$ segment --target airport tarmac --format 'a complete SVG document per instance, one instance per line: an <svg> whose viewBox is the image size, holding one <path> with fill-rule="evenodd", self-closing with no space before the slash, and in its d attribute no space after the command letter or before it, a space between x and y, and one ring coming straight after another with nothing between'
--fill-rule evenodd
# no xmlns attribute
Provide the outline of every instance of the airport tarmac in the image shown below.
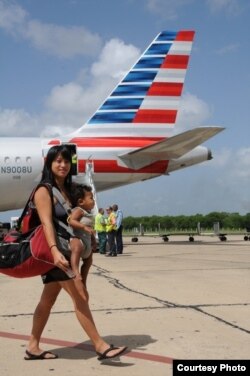
<svg viewBox="0 0 250 376"><path fill-rule="evenodd" d="M1 375L6 376L34 374L41 376L50 375L70 376L95 375L110 375L153 376L172 376L172 359L250 359L250 241L244 241L243 236L229 235L227 242L222 242L216 237L195 237L195 242L190 242L183 236L171 236L169 242L164 243L160 237L141 237L138 243L132 243L130 238L125 238L124 254L112 258L94 253L94 260L88 282L91 308L98 328L102 336L110 343L128 346L130 351L115 361L99 362L87 337L80 327L74 315L70 299L62 292L57 301L43 335L43 349L53 351L59 355L59 360L25 361L23 357L32 322L32 314L40 295L42 288L40 277L19 280L0 274L1 323L0 332L0 347Z"/></svg>

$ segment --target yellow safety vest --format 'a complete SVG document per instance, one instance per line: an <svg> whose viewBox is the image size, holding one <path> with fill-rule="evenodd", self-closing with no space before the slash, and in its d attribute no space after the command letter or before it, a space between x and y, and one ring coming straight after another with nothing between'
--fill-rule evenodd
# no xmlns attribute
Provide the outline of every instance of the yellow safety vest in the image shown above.
<svg viewBox="0 0 250 376"><path fill-rule="evenodd" d="M111 232L111 231L116 229L116 217L114 212L111 212L109 216L108 215L106 230L107 232Z"/></svg>
<svg viewBox="0 0 250 376"><path fill-rule="evenodd" d="M100 213L98 213L95 218L95 230L98 232L105 232L106 230L106 224L102 222L105 222L105 217Z"/></svg>

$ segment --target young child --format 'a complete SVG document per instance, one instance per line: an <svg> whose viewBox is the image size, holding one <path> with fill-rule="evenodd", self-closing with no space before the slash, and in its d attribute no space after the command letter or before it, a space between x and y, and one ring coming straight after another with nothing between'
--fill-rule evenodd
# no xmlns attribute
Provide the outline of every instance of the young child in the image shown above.
<svg viewBox="0 0 250 376"><path fill-rule="evenodd" d="M93 215L91 211L94 207L95 203L91 187L86 185L77 184L74 189L72 193L72 198L73 208L69 218L68 222L74 231L75 237L71 238L70 242L71 254L71 267L77 279L82 279L79 269L80 258L87 259L91 255L92 249L95 249L96 245L95 236L95 232L93 228Z"/></svg>

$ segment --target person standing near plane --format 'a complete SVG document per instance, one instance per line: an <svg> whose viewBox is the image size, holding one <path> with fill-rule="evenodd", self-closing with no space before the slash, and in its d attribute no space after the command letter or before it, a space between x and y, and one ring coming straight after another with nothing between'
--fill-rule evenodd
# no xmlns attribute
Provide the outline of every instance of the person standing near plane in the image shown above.
<svg viewBox="0 0 250 376"><path fill-rule="evenodd" d="M106 255L106 256L113 257L117 256L116 245L115 241L116 227L116 217L114 212L112 208L112 206L111 206L106 209L107 215L108 215L106 228L108 241L109 248L109 252Z"/></svg>
<svg viewBox="0 0 250 376"><path fill-rule="evenodd" d="M109 359L119 356L126 350L126 347L115 347L107 343L99 334L89 307L88 300L88 293L86 287L83 282L86 276L81 280L73 278L70 267L70 260L63 256L57 245L57 234L58 228L57 223L52 219L55 218L67 224L67 214L55 199L52 199L47 186L45 184L49 184L57 188L68 203L71 204L72 177L71 172L72 161L70 152L66 145L56 145L49 149L43 169L41 182L45 186L39 186L36 191L34 197L34 202L38 216L43 227L44 233L54 259L55 267L42 276L44 287L40 300L34 312L32 331L26 351L25 360L53 359L57 358L57 355L48 351L43 351L40 347L40 339L50 314L53 305L62 289L66 291L71 297L75 309L75 313L80 324L92 342L98 356L98 360Z"/></svg>
<svg viewBox="0 0 250 376"><path fill-rule="evenodd" d="M119 209L117 204L113 204L112 208L116 218L116 229L115 236L116 246L116 250L117 254L122 254L123 252L123 240L122 235L123 227L122 223L123 219L123 214L121 210Z"/></svg>
<svg viewBox="0 0 250 376"><path fill-rule="evenodd" d="M104 210L103 208L99 208L98 213L95 218L95 224L94 228L96 232L98 237L99 247L99 253L101 254L105 254L106 252L107 235L106 230L106 219L104 215Z"/></svg>

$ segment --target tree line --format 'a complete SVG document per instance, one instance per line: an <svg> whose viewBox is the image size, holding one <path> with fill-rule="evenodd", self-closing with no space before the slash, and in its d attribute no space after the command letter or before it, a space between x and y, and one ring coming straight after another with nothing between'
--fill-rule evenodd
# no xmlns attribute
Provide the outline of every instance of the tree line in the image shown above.
<svg viewBox="0 0 250 376"><path fill-rule="evenodd" d="M199 222L201 229L209 230L213 229L215 223L219 223L220 229L237 230L245 230L250 231L250 212L245 215L241 215L238 213L216 212L212 212L206 215L198 214L188 216L184 215L172 216L156 216L158 215L135 217L129 216L124 218L123 222L123 226L125 230L129 231L133 231L142 227L143 227L144 231L196 231Z"/></svg>

